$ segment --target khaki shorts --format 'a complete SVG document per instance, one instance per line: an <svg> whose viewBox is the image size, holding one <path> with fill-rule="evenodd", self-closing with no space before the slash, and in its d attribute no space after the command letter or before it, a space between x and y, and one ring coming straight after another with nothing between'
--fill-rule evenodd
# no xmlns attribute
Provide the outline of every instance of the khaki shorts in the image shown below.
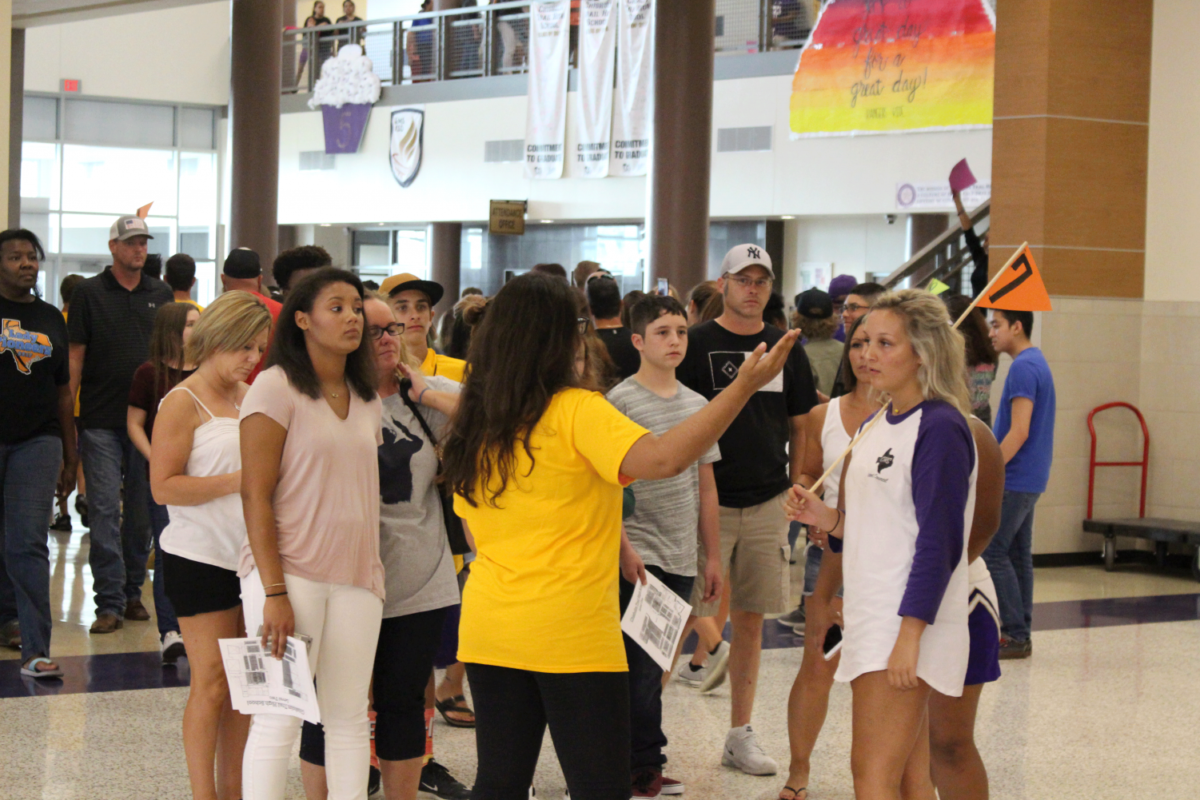
<svg viewBox="0 0 1200 800"><path fill-rule="evenodd" d="M731 609L764 614L790 611L790 549L787 538L788 522L782 503L784 494L761 504L741 509L720 507L721 572L727 574L731 587ZM714 616L719 608L719 598L707 604L701 602L703 595L703 580L696 580L691 601L696 616ZM707 556L702 542L698 554L699 575L703 575Z"/></svg>

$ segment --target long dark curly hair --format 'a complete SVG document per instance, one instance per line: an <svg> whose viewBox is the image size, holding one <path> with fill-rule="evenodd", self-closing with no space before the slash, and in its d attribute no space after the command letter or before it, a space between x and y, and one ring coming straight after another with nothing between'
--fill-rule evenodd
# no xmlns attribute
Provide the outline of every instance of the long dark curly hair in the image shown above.
<svg viewBox="0 0 1200 800"><path fill-rule="evenodd" d="M517 471L517 446L521 446L533 462L529 438L556 393L580 385L574 371L575 356L581 344L575 294L562 279L530 271L508 282L488 304L487 312L471 339L466 377L462 387L459 404L443 446L444 479L451 490L476 507L480 499L494 508Z"/></svg>

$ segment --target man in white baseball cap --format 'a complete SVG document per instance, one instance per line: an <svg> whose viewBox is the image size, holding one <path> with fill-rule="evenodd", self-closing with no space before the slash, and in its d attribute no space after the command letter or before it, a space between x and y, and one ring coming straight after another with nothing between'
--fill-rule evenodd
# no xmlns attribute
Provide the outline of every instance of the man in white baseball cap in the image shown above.
<svg viewBox="0 0 1200 800"><path fill-rule="evenodd" d="M680 668L680 679L705 691L713 690L730 675L732 703L731 724L721 762L753 775L773 775L779 767L758 744L750 724L758 675L764 614L790 611L788 522L779 499L800 476L802 465L803 417L817 402L812 370L802 347L792 349L782 373L751 399L719 440L721 459L713 465L719 500L721 570L730 570L732 642L725 645L711 620L696 623L704 646L697 649L697 657ZM772 262L765 248L753 243L733 247L724 258L718 289L725 299L722 316L689 329L687 353L676 374L681 383L710 400L731 384L745 358L762 342L770 349L785 333L762 320L775 278ZM719 603L702 603L702 591L691 598L696 617L716 615ZM698 563L705 564L707 555L701 545ZM703 658L708 650L707 664L698 664Z"/></svg>

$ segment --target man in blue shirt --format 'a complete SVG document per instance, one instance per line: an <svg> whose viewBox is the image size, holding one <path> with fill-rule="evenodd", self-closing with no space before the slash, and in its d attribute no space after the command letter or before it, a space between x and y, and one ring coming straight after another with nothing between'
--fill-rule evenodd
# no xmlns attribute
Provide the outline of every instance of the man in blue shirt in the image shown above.
<svg viewBox="0 0 1200 800"><path fill-rule="evenodd" d="M1005 487L999 529L983 556L995 584L1002 622L1001 659L1026 658L1032 654L1031 617L1033 593L1032 536L1035 504L1046 488L1052 460L1056 400L1053 379L1044 354L1029 342L1034 320L1032 311L993 310L989 335L996 350L1013 358L997 410L994 432L1000 444L1006 466Z"/></svg>

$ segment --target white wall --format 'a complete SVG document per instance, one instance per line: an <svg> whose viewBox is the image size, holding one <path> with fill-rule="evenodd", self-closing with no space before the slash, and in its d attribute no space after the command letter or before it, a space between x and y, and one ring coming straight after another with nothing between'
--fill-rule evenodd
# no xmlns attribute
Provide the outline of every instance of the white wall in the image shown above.
<svg viewBox="0 0 1200 800"><path fill-rule="evenodd" d="M25 90L58 93L61 79L81 79L84 95L216 105L228 104L230 77L230 2L226 1L31 28L26 32Z"/></svg>
<svg viewBox="0 0 1200 800"><path fill-rule="evenodd" d="M845 217L805 217L785 222L784 231L786 264L780 269L783 295L789 301L800 289L799 266L807 261L833 264L831 276L850 274L861 280L873 273L889 273L905 262L906 216L897 213L890 225L883 214L865 214Z"/></svg>
<svg viewBox="0 0 1200 800"><path fill-rule="evenodd" d="M1200 270L1196 269L1195 247L1189 234L1200 211L1200 153L1195 140L1195 120L1200 117L1200 87L1195 78L1200 71L1200 52L1194 44L1200 33L1200 4L1192 0L1154 0L1151 75L1145 281L1145 299L1149 301L1200 301Z"/></svg>
<svg viewBox="0 0 1200 800"><path fill-rule="evenodd" d="M570 162L564 180L526 181L522 164L484 164L484 141L524 138L526 99L520 96L427 104L426 110L425 155L421 174L409 189L401 189L390 175L387 155L389 110L379 106L373 111L360 153L337 157L336 171L299 171L299 152L324 149L320 112L284 114L281 125L280 223L340 222L345 223L484 220L490 199L529 199L530 217L563 220L636 219L645 214L645 179L613 178L594 180L573 178ZM850 215L895 213L895 188L899 182L943 180L954 163L965 155L982 181L991 174L991 132L987 130L790 140L788 128L789 75L715 82L714 88L714 127L773 126L773 148L770 152L716 153L714 133L710 211L714 218L758 218L782 215ZM568 111L567 151L572 152L575 139L575 114Z"/></svg>

